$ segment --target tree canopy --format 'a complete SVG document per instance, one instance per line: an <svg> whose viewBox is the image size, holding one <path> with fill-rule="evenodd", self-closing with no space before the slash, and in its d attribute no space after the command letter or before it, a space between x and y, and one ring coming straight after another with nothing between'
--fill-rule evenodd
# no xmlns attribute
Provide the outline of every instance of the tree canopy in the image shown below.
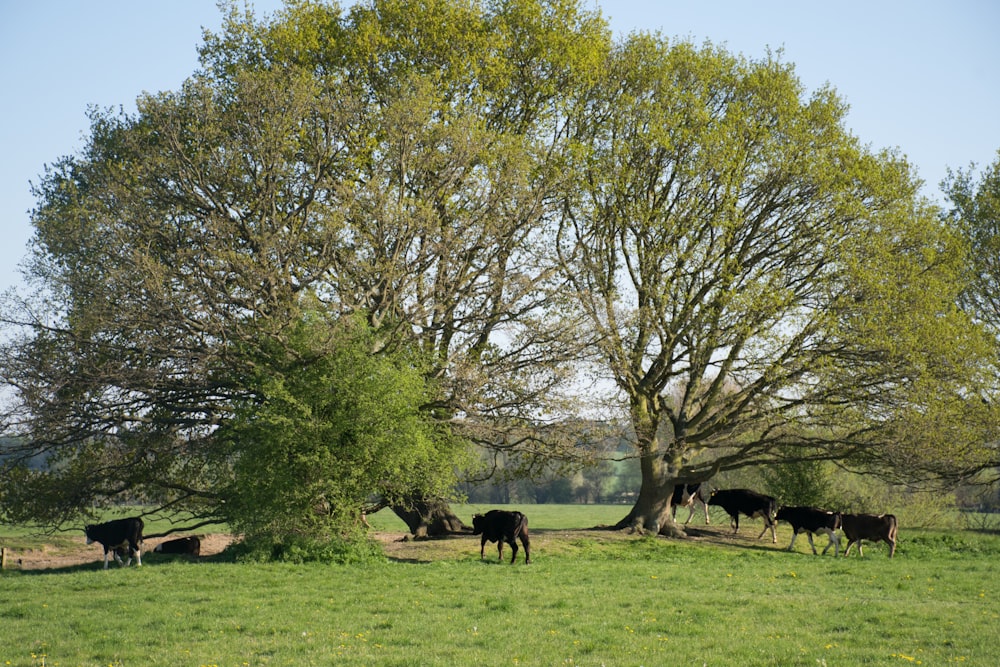
<svg viewBox="0 0 1000 667"><path fill-rule="evenodd" d="M990 379L979 387L978 400L968 401L966 406L975 413L963 422L969 430L978 429L978 433L965 434L963 440L979 443L980 447L970 448L960 460L964 468L989 470L988 480L996 480L1000 463L1000 369L1000 151L996 160L984 168L977 179L974 165L968 169L950 173L942 187L952 206L948 214L949 223L967 242L968 258L960 301L964 310L983 327L995 344L993 353L979 358L984 374Z"/></svg>
<svg viewBox="0 0 1000 667"><path fill-rule="evenodd" d="M609 42L605 23L572 3L512 1L479 6L453 2L418 3L383 0L355 5L347 15L334 3L293 2L267 21L231 8L223 32L205 37L199 70L179 90L141 97L135 115L93 109L91 134L84 151L53 164L37 187L35 253L28 274L40 288L37 298L10 298L2 315L12 331L3 375L18 393L6 420L26 456L44 453L52 464L44 472L20 470L21 482L5 496L4 509L13 517L66 522L94 503L137 498L206 518L229 518L235 479L253 453L229 434L253 412L293 407L273 396L301 383L289 376L323 360L317 349L295 338L312 312L330 326L360 317L369 331L370 354L419 360L422 418L455 431L433 468L456 464L453 437L502 445L504 425L559 410L552 391L562 380L578 342L553 308L560 287L545 237L561 172L547 157L556 153L563 98L577 71ZM383 478L380 466L360 466L368 492L403 501L402 490L419 486ZM63 487L58 507L37 489ZM415 443L397 438L394 447L408 449Z"/></svg>
<svg viewBox="0 0 1000 667"><path fill-rule="evenodd" d="M961 303L967 238L917 195L917 179L899 154L869 150L844 127L846 105L831 87L808 93L778 53L752 59L650 33L613 41L604 19L575 0L410 1L371 0L351 6L301 0L264 19L230 5L223 30L204 39L200 68L177 90L141 96L134 114L94 109L86 148L51 165L36 186L34 253L26 272L37 292L6 297L0 316L7 328L0 370L10 392L5 418L7 484L0 492L3 517L59 525L103 503L133 501L182 517L229 521L249 535L344 533L372 499L393 505L418 534L435 521L461 527L439 502L467 464L470 444L546 457L572 457L594 388L607 387L624 408L644 473L638 503L622 524L658 530L666 523L673 483L705 480L719 471L768 462L834 459L919 476L966 469L980 454L986 416L977 412L991 340Z"/></svg>
<svg viewBox="0 0 1000 667"><path fill-rule="evenodd" d="M668 522L669 492L676 482L705 481L718 472L748 465L819 459L896 461L899 473L918 476L970 444L955 428L966 407L962 395L977 383L984 340L957 305L963 257L961 240L939 221L937 211L917 197L918 182L904 160L891 153L872 153L844 128L845 104L828 88L806 96L791 66L772 54L753 61L722 50L638 33L611 53L604 77L579 100L571 122L577 147L574 168L581 176L566 194L559 244L564 271L598 348L601 366L626 403L644 473L639 500L622 524L660 531ZM930 422L935 426L926 433L912 426Z"/></svg>

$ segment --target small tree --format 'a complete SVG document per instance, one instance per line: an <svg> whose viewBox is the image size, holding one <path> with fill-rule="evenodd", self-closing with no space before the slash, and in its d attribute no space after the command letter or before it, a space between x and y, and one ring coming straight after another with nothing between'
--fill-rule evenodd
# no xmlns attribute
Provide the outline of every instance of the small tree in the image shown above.
<svg viewBox="0 0 1000 667"><path fill-rule="evenodd" d="M762 475L767 493L777 498L781 505L801 505L817 507L828 507L831 483L826 466L831 464L820 461L800 461L764 469Z"/></svg>
<svg viewBox="0 0 1000 667"><path fill-rule="evenodd" d="M247 540L275 544L304 539L325 542L360 532L362 508L375 496L398 505L417 493L445 497L455 482L455 473L467 448L442 423L431 421L421 409L434 399L424 379L420 360L404 350L375 352L377 339L360 318L328 323L317 314L299 325L289 336L287 353L271 357L285 363L261 365L256 376L255 400L243 402L217 436L228 445L233 464L233 484L223 493L230 522Z"/></svg>

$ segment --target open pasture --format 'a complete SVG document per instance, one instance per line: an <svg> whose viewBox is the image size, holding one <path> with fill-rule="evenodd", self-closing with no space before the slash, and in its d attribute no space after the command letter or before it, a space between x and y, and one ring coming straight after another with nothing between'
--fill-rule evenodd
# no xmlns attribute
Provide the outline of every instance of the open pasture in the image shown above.
<svg viewBox="0 0 1000 667"><path fill-rule="evenodd" d="M479 538L471 536L418 542L402 541L402 525L385 512L370 518L390 557L385 563L361 566L238 564L213 555L194 563L150 554L141 568L101 570L101 550L75 537L52 548L66 555L79 548L80 560L60 567L5 571L0 582L0 666L277 665L818 665L995 664L1000 638L1000 535L956 530L909 530L902 524L896 558L889 560L885 544L866 546L864 558L815 557L801 537L793 554L783 551L792 537L789 527L780 525L777 545L756 538L762 523L748 520L732 538L726 517L713 512L713 525L705 528L696 515L690 540L678 541L586 529L621 518L627 508L584 506L521 506L531 519L532 565L497 563L495 545L488 545L486 562L479 559ZM32 538L0 527L0 543L29 549ZM461 507L458 514L467 520L483 507Z"/></svg>

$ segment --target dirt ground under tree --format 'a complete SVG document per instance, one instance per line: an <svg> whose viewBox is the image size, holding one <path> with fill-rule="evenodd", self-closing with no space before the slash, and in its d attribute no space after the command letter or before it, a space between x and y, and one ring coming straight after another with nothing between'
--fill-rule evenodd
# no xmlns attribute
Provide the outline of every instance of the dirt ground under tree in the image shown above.
<svg viewBox="0 0 1000 667"><path fill-rule="evenodd" d="M7 568L29 570L65 569L92 564L96 567L103 567L103 549L100 544L87 544L83 534L79 536L61 537L58 545L48 544L26 549L7 548ZM471 534L424 540L414 540L405 532L375 532L372 537L381 542L388 559L407 562L427 562L479 556L480 537ZM537 529L531 531L531 550L533 559L568 551L598 542L607 542L642 538L629 532L600 529ZM788 546L783 538L777 546L771 542L770 533L757 540L761 525L750 523L735 536L728 526L708 526L688 527L688 540L729 545L753 546L770 549ZM224 551L235 540L233 535L221 533L198 534L201 541L201 553L198 560L208 560ZM146 564L180 557L152 553L156 545L179 535L144 540L143 551ZM487 543L485 553L487 559L498 559L497 544ZM510 550L505 544L504 561L509 560ZM523 551L518 553L518 561L523 563ZM116 562L108 567L118 567Z"/></svg>

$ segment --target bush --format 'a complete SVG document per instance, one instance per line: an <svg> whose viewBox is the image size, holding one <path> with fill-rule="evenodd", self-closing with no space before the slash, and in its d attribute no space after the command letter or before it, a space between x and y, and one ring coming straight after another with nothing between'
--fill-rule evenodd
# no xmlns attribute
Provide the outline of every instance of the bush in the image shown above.
<svg viewBox="0 0 1000 667"><path fill-rule="evenodd" d="M227 447L233 471L232 485L224 492L228 523L251 542L286 545L294 555L302 549L297 536L335 536L349 534L360 518L363 506L374 496L394 504L412 497L443 497L455 485L455 471L463 468L469 450L466 442L452 435L449 426L423 408L435 401L435 387L426 378L416 351L401 348L376 353L378 336L364 322L349 318L332 322L308 318L287 334L288 342L272 360L256 369L257 388L253 399L239 403L234 415L219 431L219 438ZM325 552L325 546L305 548Z"/></svg>
<svg viewBox="0 0 1000 667"><path fill-rule="evenodd" d="M308 563L322 563L348 565L383 563L387 560L379 542L361 536L352 538L339 537L327 540L296 536L286 538L280 542L263 539L244 540L233 544L225 551L237 561L245 563L280 562L297 564Z"/></svg>
<svg viewBox="0 0 1000 667"><path fill-rule="evenodd" d="M958 524L957 511L954 492L937 489L922 489L890 484L872 475L843 472L834 476L831 488L831 509L843 512L879 514L890 513L896 515L900 526L909 528L954 527Z"/></svg>
<svg viewBox="0 0 1000 667"><path fill-rule="evenodd" d="M763 469L762 476L767 493L775 497L780 505L797 505L819 507L825 507L829 504L831 483L828 466L822 462L804 461Z"/></svg>

